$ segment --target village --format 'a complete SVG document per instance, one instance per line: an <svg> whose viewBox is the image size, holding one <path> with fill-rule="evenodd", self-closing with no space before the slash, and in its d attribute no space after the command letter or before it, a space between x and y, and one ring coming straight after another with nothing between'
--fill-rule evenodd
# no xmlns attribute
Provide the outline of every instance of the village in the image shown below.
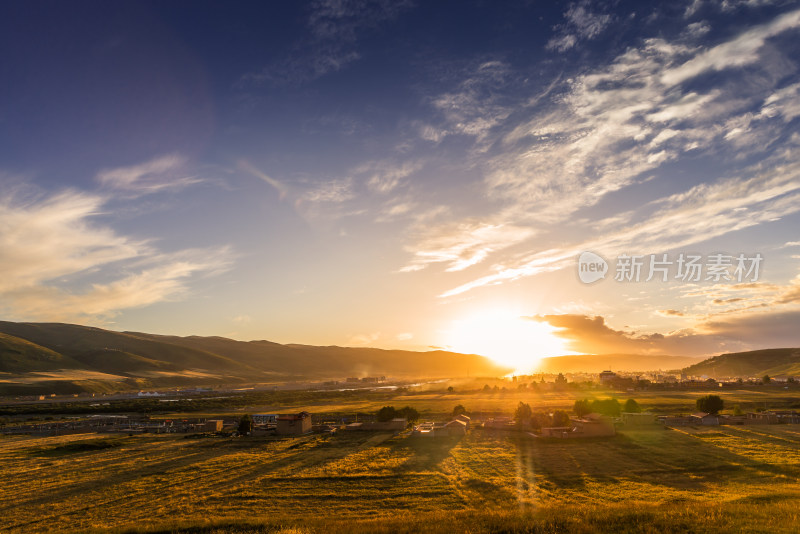
<svg viewBox="0 0 800 534"><path fill-rule="evenodd" d="M732 414L700 413L659 415L648 412L621 412L616 417L593 412L570 416L563 411L534 414L518 419L505 415L471 416L459 405L452 416L422 421L405 417L382 418L377 415L358 414L347 416L328 414L313 414L306 411L295 413L246 415L239 417L222 416L214 418L163 418L140 415L105 414L69 417L56 420L50 416L43 421L24 421L0 427L0 434L48 436L88 433L142 434L147 433L163 434L178 433L196 437L243 437L247 436L276 437L288 437L312 434L334 434L344 432L365 432L386 433L420 439L447 438L465 436L469 431L479 429L487 432L515 434L538 439L544 438L571 439L609 437L626 430L656 430L692 426L800 424L800 412L793 410L769 410Z"/></svg>

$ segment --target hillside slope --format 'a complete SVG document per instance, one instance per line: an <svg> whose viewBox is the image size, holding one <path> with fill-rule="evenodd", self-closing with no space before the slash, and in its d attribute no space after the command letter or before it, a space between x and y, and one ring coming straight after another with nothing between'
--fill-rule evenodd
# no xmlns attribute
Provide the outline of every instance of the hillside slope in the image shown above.
<svg viewBox="0 0 800 534"><path fill-rule="evenodd" d="M239 374L255 371L253 369L234 360L209 352L161 342L155 340L126 333L115 332L92 327L57 323L16 323L0 321L0 331L29 341L77 361L82 362L82 366L93 370L105 372L116 372L120 370L119 360L127 358L128 362L126 370L129 374L163 370L165 366L174 368L214 370L220 373Z"/></svg>
<svg viewBox="0 0 800 534"><path fill-rule="evenodd" d="M621 354L599 354L595 355L579 355L542 358L537 371L549 373L585 372L590 373L598 373L605 370L633 372L642 371L675 370L699 362L700 358L678 356L656 355Z"/></svg>
<svg viewBox="0 0 800 534"><path fill-rule="evenodd" d="M777 348L718 355L686 368L682 371L691 376L701 376L705 375L718 378L733 377L760 377L764 375L800 375L800 348Z"/></svg>
<svg viewBox="0 0 800 534"><path fill-rule="evenodd" d="M284 345L263 340L246 342L217 337L181 337L132 332L116 332L98 328L56 323L17 323L0 321L0 371L20 375L20 384L25 382L23 374L62 369L74 370L77 377L83 371L114 375L125 382L120 387L149 387L208 383L341 378L350 376L385 375L401 377L499 376L510 371L481 356L438 351L422 352L361 348Z"/></svg>
<svg viewBox="0 0 800 534"><path fill-rule="evenodd" d="M21 338L0 332L0 372L15 373L45 371L69 368L81 368L81 363L52 350Z"/></svg>

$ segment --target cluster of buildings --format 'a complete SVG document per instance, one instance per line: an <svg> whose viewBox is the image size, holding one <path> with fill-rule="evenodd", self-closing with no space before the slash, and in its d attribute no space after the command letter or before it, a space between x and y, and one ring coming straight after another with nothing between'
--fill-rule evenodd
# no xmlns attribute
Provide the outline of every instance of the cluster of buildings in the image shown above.
<svg viewBox="0 0 800 534"><path fill-rule="evenodd" d="M471 422L471 418L463 414L455 416L452 420L445 422L426 422L416 425L411 434L411 435L425 438L460 436L464 436L470 428Z"/></svg>
<svg viewBox="0 0 800 534"><path fill-rule="evenodd" d="M665 416L660 416L658 419L666 426L689 426L706 425L710 426L727 425L753 425L776 424L800 424L800 413L792 410L775 410L771 411L756 412L739 415L712 414L700 412L689 415Z"/></svg>

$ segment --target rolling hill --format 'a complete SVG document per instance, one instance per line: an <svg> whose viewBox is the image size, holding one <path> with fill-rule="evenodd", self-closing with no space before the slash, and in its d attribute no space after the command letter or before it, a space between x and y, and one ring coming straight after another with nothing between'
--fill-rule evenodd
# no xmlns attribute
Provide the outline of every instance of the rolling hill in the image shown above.
<svg viewBox="0 0 800 534"><path fill-rule="evenodd" d="M544 358L540 362L538 371L548 373L564 373L575 372L598 373L604 370L635 372L641 371L676 370L688 365L698 363L702 358L678 356L627 354L599 354L595 355L575 355Z"/></svg>
<svg viewBox="0 0 800 534"><path fill-rule="evenodd" d="M718 378L735 377L761 377L765 375L776 376L786 375L793 376L800 376L800 348L777 348L735 353L729 353L716 356L685 368L683 371L690 376L706 376Z"/></svg>
<svg viewBox="0 0 800 534"><path fill-rule="evenodd" d="M0 372L9 373L21 373L35 371L45 371L69 368L79 368L82 364L59 353L21 338L0 332Z"/></svg>
<svg viewBox="0 0 800 534"><path fill-rule="evenodd" d="M90 373L112 375L118 380L118 389L210 384L342 378L348 376L384 375L396 377L450 377L470 375L496 376L510 372L481 356L438 351L423 352L330 346L284 345L263 340L246 342L219 337L181 337L132 332L116 332L98 328L56 323L17 323L0 321L0 374L0 391L19 390L19 384L35 384L41 389L43 380L57 370L59 378L51 382L68 382L80 391L80 378L70 379L70 372L76 377Z"/></svg>

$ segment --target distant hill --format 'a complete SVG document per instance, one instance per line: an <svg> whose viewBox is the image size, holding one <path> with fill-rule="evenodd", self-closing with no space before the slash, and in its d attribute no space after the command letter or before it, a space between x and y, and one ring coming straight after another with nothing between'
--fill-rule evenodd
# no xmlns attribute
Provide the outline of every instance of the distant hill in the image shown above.
<svg viewBox="0 0 800 534"><path fill-rule="evenodd" d="M701 376L705 375L716 378L737 377L761 377L765 375L776 376L786 375L793 376L800 376L800 348L777 348L718 355L685 368L683 371L689 376Z"/></svg>
<svg viewBox="0 0 800 534"><path fill-rule="evenodd" d="M69 368L80 368L80 363L59 353L21 338L0 332L0 372L11 373L18 373L36 371L45 371Z"/></svg>
<svg viewBox="0 0 800 534"><path fill-rule="evenodd" d="M584 372L589 373L598 373L604 370L635 372L640 371L677 370L685 366L699 362L701 358L679 356L657 355L623 354L600 354L596 355L578 355L551 357L542 359L537 370L540 372L551 373Z"/></svg>
<svg viewBox="0 0 800 534"><path fill-rule="evenodd" d="M176 385L287 380L338 379L351 376L436 377L479 376L500 376L510 371L479 355L468 355L441 351L421 352L328 346L284 345L264 340L245 342L219 337L181 337L132 332L116 332L98 328L56 323L17 323L0 321L0 391L20 390L20 384L41 384L41 372L60 371L60 382L68 381L77 390L81 389L80 377L71 381L69 369L76 378L87 372L114 375L120 380L119 389L162 387Z"/></svg>

